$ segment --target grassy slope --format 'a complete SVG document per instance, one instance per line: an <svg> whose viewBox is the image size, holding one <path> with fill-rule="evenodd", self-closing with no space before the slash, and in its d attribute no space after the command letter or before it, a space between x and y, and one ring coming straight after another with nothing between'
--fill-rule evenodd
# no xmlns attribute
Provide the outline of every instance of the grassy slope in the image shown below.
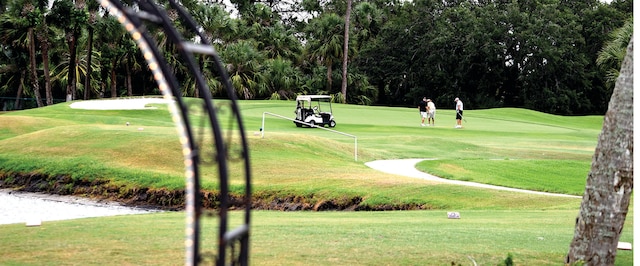
<svg viewBox="0 0 640 266"><path fill-rule="evenodd" d="M419 119L414 109L358 106L334 104L334 113L338 122L336 129L358 137L358 161L354 161L354 139L320 130L294 127L292 122L267 116L265 122L265 139L255 135L262 125L262 114L266 111L286 116L292 112L292 101L249 101L241 103L243 116L250 139L252 165L256 194L305 195L316 199L348 197L361 197L367 205L384 204L391 205L412 204L429 208L507 208L537 206L528 202L532 196L433 184L425 181L383 174L363 166L363 161L399 158L439 158L422 164L435 164L433 170L419 166L443 177L580 195L588 165L599 129L601 117L560 117L520 109L468 110L466 130L457 130L445 125L453 123L453 110L438 110L437 128L425 128L416 126ZM174 128L166 109L126 111L94 111L69 109L66 103L51 107L24 111L0 116L9 125L0 136L0 160L21 170L63 173L71 173L78 177L106 177L122 182L134 182L141 186L183 188L182 159ZM539 163L547 159L571 161L558 171L572 173L565 185L545 186L552 177L531 175L519 180L509 178L523 168L520 158L531 162L526 169L539 170ZM505 201L455 199L445 196L469 190L483 199L488 195L499 195ZM215 168L205 169L204 188L215 189ZM575 200L555 200L551 206L574 206ZM503 175L485 175L489 170L512 169ZM483 166L469 171L459 171L470 163ZM540 197L539 201L548 201L548 197ZM240 168L232 163L232 171ZM241 177L234 176L237 184ZM510 166L517 161L517 167Z"/></svg>
<svg viewBox="0 0 640 266"><path fill-rule="evenodd" d="M418 165L427 171L449 178L576 194L580 194L602 122L602 116L564 117L517 109L468 110L464 113L468 122L463 130L454 130L454 111L438 109L436 128L420 127L417 112L412 108L372 107L334 104L334 113L339 125L334 129L358 136L358 162L353 160L353 139L315 129L296 128L291 122L267 116L264 139L257 136L264 111L292 117L294 102L246 101L241 103L243 117L250 139L255 194L304 195L318 199L348 196L361 196L366 204L410 204L442 210L432 212L349 213L287 213L257 212L253 227L252 256L254 262L274 266L286 260L296 265L311 261L318 264L395 264L402 253L402 264L422 264L426 261L441 265L454 261L465 264L466 255L470 255L483 265L496 263L512 251L517 262L528 264L555 264L561 260L573 232L573 219L577 213L580 200L504 192L446 185L380 173L364 166L362 162L380 159L411 158L438 158ZM59 173L72 173L76 176L103 177L144 186L178 188L184 187L182 158L173 123L165 109L137 111L98 111L72 110L64 103L50 107L0 115L0 166L5 169ZM160 246L133 253L135 258L153 252L166 254L155 260L159 264L173 264L182 253L179 241L175 243L170 239L181 238L183 222L181 215L168 214L177 236L157 235L165 228L164 215L139 216L132 220L118 217L85 220L88 225L103 228L115 221L124 226L101 233L84 227L84 222L70 221L51 224L44 239L74 247L68 226L89 231L81 237L83 243L108 253L104 264L114 261L128 261L132 264L147 264L131 257L132 249L158 241ZM23 243L10 246L2 257L22 255L20 245L34 245L37 255L5 261L24 265L39 255L49 261L58 262L70 258L101 261L93 252L87 257L79 250L60 258L60 250L15 239L10 235L23 234L23 227L0 225L1 243ZM155 222L143 236L121 239L117 235L134 233L137 223L149 224L150 219ZM449 210L463 211L460 223L440 219ZM215 190L215 171L205 168L205 187ZM632 211L628 217L622 241L632 241ZM624 265L633 260L633 255L622 253L618 261ZM543 238L554 234L551 242L537 240L539 232ZM562 177L539 174L550 172L571 175ZM332 243L328 246L315 245L307 247L308 243ZM566 184L552 184L559 178L566 179ZM386 221L375 226L371 221ZM311 230L299 231L308 225ZM442 243L425 249L433 243Z"/></svg>
<svg viewBox="0 0 640 266"><path fill-rule="evenodd" d="M292 101L241 101L242 112L250 140L255 194L278 196L302 195L311 199L311 203L327 199L362 198L364 205L410 205L428 209L459 208L490 208L501 209L524 208L563 208L576 206L577 200L517 194L446 185L380 173L363 165L363 161L400 158L439 158L423 164L438 164L430 171L443 177L580 195L602 117L560 117L520 109L469 110L465 116L469 122L463 130L453 130L453 110L438 110L436 128L417 127L419 119L414 109L359 106L334 104L334 113L339 124L335 129L357 136L358 161L354 161L354 139L320 130L294 127L291 121L266 116L265 138L255 135L262 125L262 114L266 111L286 116L293 113ZM0 135L0 157L5 169L54 173L71 173L77 178L105 177L121 182L145 186L178 189L184 187L182 158L174 128L166 109L125 111L95 111L71 109L64 103L50 107L0 115L4 125ZM557 171L571 173L566 182L547 182L558 178L532 174L520 179L512 178L524 165L510 166L525 158L529 169L539 170L547 159L570 162ZM215 169L207 167L203 185L207 189L216 189ZM462 192L474 195L473 199L447 197ZM465 171L458 171L470 163L486 167ZM501 175L485 175L507 167L513 169ZM234 183L239 184L241 177L236 175ZM234 186L235 191L241 191L241 186ZM241 166L232 164L232 171ZM469 179L469 172L475 175Z"/></svg>

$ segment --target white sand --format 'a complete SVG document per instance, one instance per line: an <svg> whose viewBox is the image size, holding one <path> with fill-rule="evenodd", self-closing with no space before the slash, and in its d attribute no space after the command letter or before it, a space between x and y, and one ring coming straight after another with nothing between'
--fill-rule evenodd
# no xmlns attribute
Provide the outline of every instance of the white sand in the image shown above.
<svg viewBox="0 0 640 266"><path fill-rule="evenodd" d="M32 193L18 192L7 189L0 189L0 224L7 224L22 223L54 221L83 218L148 213L156 211L130 207L127 207L115 202L98 202L88 199L70 196L51 195L39 193Z"/></svg>
<svg viewBox="0 0 640 266"><path fill-rule="evenodd" d="M126 98L104 99L95 100L79 101L71 103L70 107L74 109L101 110L126 110L149 109L156 109L153 107L148 107L147 104L168 104L173 102L173 100L167 100L163 98L157 97L152 97L150 98Z"/></svg>

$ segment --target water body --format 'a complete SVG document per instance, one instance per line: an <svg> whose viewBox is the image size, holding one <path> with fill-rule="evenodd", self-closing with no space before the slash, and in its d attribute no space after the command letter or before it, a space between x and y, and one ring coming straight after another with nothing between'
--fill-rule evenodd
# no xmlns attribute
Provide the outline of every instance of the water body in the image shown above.
<svg viewBox="0 0 640 266"><path fill-rule="evenodd" d="M0 189L0 224L8 224L23 223L27 224L40 223L48 221L54 221L94 217L136 214L151 213L156 211L144 209L129 207L113 202L99 202L87 199L77 197L52 195L37 193L30 193L18 192L7 189Z"/></svg>

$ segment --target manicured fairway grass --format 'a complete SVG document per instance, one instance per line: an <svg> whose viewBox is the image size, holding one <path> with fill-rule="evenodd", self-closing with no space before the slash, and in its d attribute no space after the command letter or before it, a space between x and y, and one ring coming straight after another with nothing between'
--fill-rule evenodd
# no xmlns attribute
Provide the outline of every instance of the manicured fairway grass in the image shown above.
<svg viewBox="0 0 640 266"><path fill-rule="evenodd" d="M252 214L251 265L452 265L472 265L471 258L479 265L497 265L511 254L515 265L561 265L572 237L576 212L568 210L538 210L498 211L472 210L460 212L462 219L447 219L446 211L343 212L285 212L257 211ZM0 242L4 245L0 251L0 262L4 265L181 265L184 251L182 246L184 213L162 213L154 214L85 219L44 223L41 227L26 227L21 224L0 226ZM210 233L203 234L203 251L215 252L214 219L204 219L203 229ZM633 260L632 251L619 251L616 265L631 265ZM620 241L632 242L632 214L630 214ZM238 214L232 214L232 220L238 219Z"/></svg>
<svg viewBox="0 0 640 266"><path fill-rule="evenodd" d="M449 160L426 160L419 163L416 168L446 178L520 188L531 190L565 194L580 195L585 191L583 182L589 171L590 162L574 160L525 159L497 159L493 160L479 159Z"/></svg>
<svg viewBox="0 0 640 266"><path fill-rule="evenodd" d="M446 178L581 196L602 122L602 116L565 117L518 109L465 110L465 129L454 129L454 111L440 108L436 116L436 127L421 127L416 108L392 108L335 104L333 109L338 125L333 129L357 136L358 160L354 159L354 139L318 129L298 128L290 121L267 116L261 133L264 111L292 117L295 103L290 101L241 101L240 106L249 138L254 196L277 202L292 198L311 205L324 201L348 202L357 199L361 207L392 209L427 209L431 211L356 212L255 212L252 227L252 262L258 265L352 264L369 265L449 265L452 261L469 266L469 255L481 265L495 265L512 254L517 265L560 265L570 243L581 199L543 196L449 185L382 173L366 167L363 162L384 159L425 158L417 167L424 171ZM0 114L0 172L67 174L76 179L107 179L124 186L179 189L184 187L182 155L174 126L164 105L155 110L109 111L73 110L63 103L51 107ZM58 222L38 228L25 228L21 225L0 226L0 242L9 256L6 264L28 264L37 261L74 261L101 264L152 264L173 265L182 263L183 214L171 213ZM215 166L205 166L202 186L209 191L217 188ZM238 163L231 162L232 192L243 192ZM44 243L33 246L33 238L15 239L24 232L46 232L35 238ZM631 211L621 241L632 242ZM463 220L446 220L446 211L461 211ZM621 252L618 265L629 265L633 255ZM24 254L36 250L39 256Z"/></svg>

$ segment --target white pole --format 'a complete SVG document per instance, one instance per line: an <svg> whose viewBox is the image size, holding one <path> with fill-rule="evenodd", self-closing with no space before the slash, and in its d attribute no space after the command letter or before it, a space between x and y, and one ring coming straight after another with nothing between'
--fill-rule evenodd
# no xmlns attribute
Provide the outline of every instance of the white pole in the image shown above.
<svg viewBox="0 0 640 266"><path fill-rule="evenodd" d="M357 141L357 137L354 136L354 147L355 161L358 161L358 154Z"/></svg>
<svg viewBox="0 0 640 266"><path fill-rule="evenodd" d="M313 127L328 131L346 136L351 137L355 139L355 153L354 157L357 162L357 137L354 135L349 134L342 132L330 129L318 126L318 125L308 123L301 121L297 121L293 119L280 115L268 112L263 112L262 125L261 131L262 133L262 138L264 138L264 134L265 128L264 130L265 120L265 115L269 115L280 118L292 121L309 126L309 127Z"/></svg>
<svg viewBox="0 0 640 266"><path fill-rule="evenodd" d="M261 137L264 138L265 124L265 114L268 112L263 112L262 121L262 125L260 131L261 129Z"/></svg>

